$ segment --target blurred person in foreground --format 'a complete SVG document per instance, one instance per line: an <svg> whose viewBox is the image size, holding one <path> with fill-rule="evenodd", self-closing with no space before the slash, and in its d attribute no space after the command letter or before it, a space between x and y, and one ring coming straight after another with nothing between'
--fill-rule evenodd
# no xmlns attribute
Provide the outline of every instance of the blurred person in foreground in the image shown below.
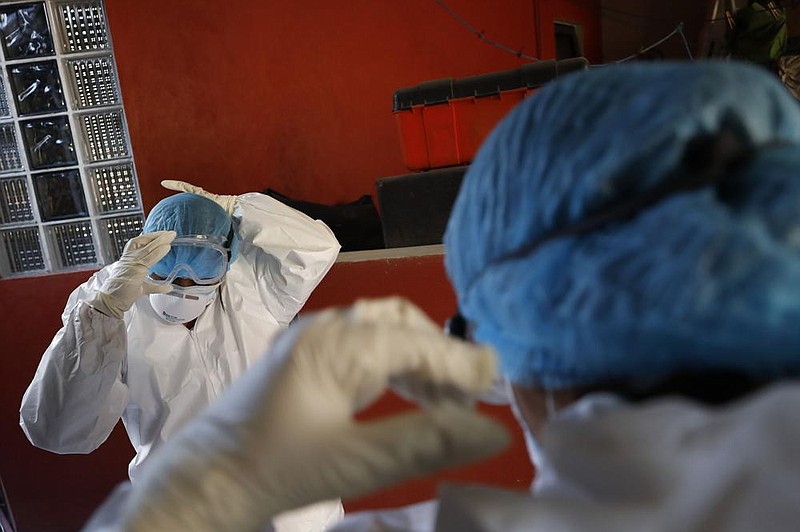
<svg viewBox="0 0 800 532"><path fill-rule="evenodd" d="M307 318L285 332L272 347L273 352L156 457L137 486L120 488L96 515L88 530L253 530L277 512L333 496L352 497L403 479L485 456L503 447L507 438L498 424L470 410L468 398L489 388L495 377L494 349L537 472L531 493L510 492L483 486L447 486L438 500L402 509L351 514L333 530L529 531L534 530L783 530L795 528L800 514L800 386L800 197L800 108L777 80L757 68L735 63L661 63L606 67L568 76L542 89L509 114L486 141L466 175L445 236L446 264L471 343L443 337L422 313L403 300L367 301ZM392 384L414 392L425 406L418 412L367 422L354 421L353 415Z"/></svg>

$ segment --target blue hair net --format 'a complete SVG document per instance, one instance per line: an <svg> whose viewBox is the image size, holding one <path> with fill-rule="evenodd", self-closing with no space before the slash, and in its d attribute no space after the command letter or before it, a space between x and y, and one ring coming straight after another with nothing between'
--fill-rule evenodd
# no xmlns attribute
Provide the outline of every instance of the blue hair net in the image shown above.
<svg viewBox="0 0 800 532"><path fill-rule="evenodd" d="M199 235L224 237L230 249L229 263L233 261L237 253L238 241L232 228L232 221L224 209L214 201L199 195L188 193L178 193L162 200L155 205L148 215L143 228L144 233L166 230L175 230L178 236ZM187 264L201 277L212 277L216 272L216 252L200 247L182 247L177 250L173 248L165 257L150 269L148 273L154 273L161 276L167 276L177 264Z"/></svg>
<svg viewBox="0 0 800 532"><path fill-rule="evenodd" d="M445 233L446 267L457 294L461 313L475 325L474 338L496 347L503 371L512 382L554 389L661 378L680 373L726 370L767 378L800 374L800 106L768 71L745 64L706 62L618 65L572 74L540 90L509 114L485 141L466 175ZM674 193L627 220L581 235L555 238L527 253L533 241L664 183L680 173L687 144L695 138L723 132L731 133L754 154L716 186Z"/></svg>

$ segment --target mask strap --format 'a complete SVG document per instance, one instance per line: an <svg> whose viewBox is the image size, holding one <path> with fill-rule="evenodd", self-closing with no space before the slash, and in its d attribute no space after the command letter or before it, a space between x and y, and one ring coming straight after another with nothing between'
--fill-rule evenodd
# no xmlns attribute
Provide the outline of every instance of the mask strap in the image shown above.
<svg viewBox="0 0 800 532"><path fill-rule="evenodd" d="M232 250L233 242L235 234L235 229L233 220L231 220L231 226L226 239L225 246L227 249L227 258L229 263L232 255Z"/></svg>

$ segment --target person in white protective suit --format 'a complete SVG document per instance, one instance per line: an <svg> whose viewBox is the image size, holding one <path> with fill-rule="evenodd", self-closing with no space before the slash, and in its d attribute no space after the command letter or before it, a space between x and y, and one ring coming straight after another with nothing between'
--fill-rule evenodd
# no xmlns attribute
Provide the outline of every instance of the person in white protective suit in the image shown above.
<svg viewBox="0 0 800 532"><path fill-rule="evenodd" d="M228 196L212 194L182 181L163 181L164 187L181 192L159 202L149 213L141 235L129 240L119 260L103 268L70 294L62 319L64 324L47 349L21 403L20 424L29 439L35 446L57 453L90 453L104 442L121 417L136 453L128 469L134 483L142 466L183 424L216 399L225 388L265 353L275 334L289 324L337 258L339 245L330 228L261 193ZM280 517L278 530L320 530L341 517L342 505L336 500Z"/></svg>
<svg viewBox="0 0 800 532"><path fill-rule="evenodd" d="M454 531L767 531L796 529L800 513L800 327L800 107L778 82L755 66L711 62L620 65L571 74L546 87L511 112L487 139L465 177L445 235L446 264L471 343L442 336L420 311L400 300L366 302L305 318L278 337L269 354L219 400L191 423L144 469L140 483L120 487L97 512L85 530L253 530L278 512L332 496L352 497L406 478L479 458L501 449L507 438L498 424L470 410L468 398L486 392L495 380L495 360L509 384L511 400L537 472L530 494L483 486L447 486L437 500L401 509L351 514L331 530ZM392 384L420 398L423 410L361 423L352 416Z"/></svg>

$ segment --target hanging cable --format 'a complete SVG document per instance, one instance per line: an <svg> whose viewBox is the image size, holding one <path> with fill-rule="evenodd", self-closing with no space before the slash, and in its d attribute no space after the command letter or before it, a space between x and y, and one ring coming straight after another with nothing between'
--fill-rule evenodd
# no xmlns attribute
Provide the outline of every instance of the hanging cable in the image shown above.
<svg viewBox="0 0 800 532"><path fill-rule="evenodd" d="M678 26L678 32L681 38L687 53L689 60L694 61L693 55L690 48L688 41L683 31L683 23L681 22Z"/></svg>
<svg viewBox="0 0 800 532"><path fill-rule="evenodd" d="M694 60L687 41L683 32L683 22L680 22L673 31L658 41L642 49L636 53L614 62L615 63L622 63L635 58L659 46L677 34L681 36L690 60Z"/></svg>
<svg viewBox="0 0 800 532"><path fill-rule="evenodd" d="M485 36L484 32L478 30L452 9L442 0L435 0L435 2L441 6L445 10L457 21L474 35L483 41L502 50L512 54L519 58L537 62L541 60L537 58L523 53L522 49L517 51L507 46L497 42Z"/></svg>
<svg viewBox="0 0 800 532"><path fill-rule="evenodd" d="M471 24L451 8L442 0L435 0L435 2L471 33L483 41L489 44L523 59L537 62L541 60L523 53L522 50L516 51L509 47L495 41L485 36L484 32L480 31ZM622 63L633 59L657 47L676 35L680 36L690 60L694 60L688 41L683 31L683 22L680 22L672 32L656 42L642 49L638 52L622 59L615 61L615 63ZM572 0L576 4L580 5L578 1ZM592 65L595 66L605 66L603 65Z"/></svg>

